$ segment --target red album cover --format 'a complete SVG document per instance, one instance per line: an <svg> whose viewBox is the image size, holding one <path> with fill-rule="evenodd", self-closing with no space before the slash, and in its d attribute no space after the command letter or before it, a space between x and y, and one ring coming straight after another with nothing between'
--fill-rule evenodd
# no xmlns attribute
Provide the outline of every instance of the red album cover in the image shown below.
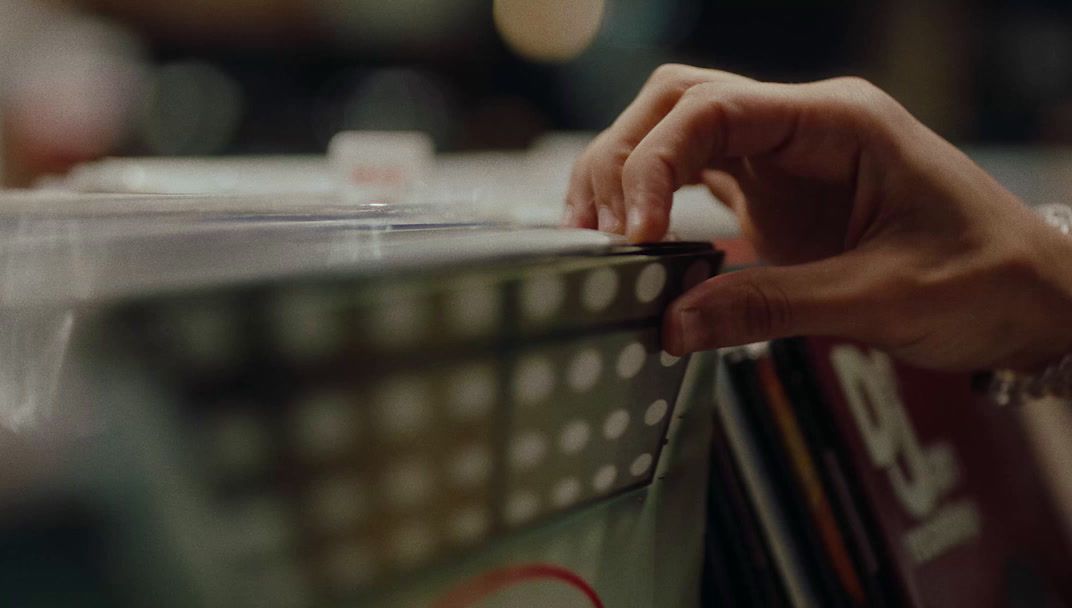
<svg viewBox="0 0 1072 608"><path fill-rule="evenodd" d="M842 438L878 526L879 539L891 558L911 606L936 606L1072 606L1072 583L1067 576L1069 548L1014 413L998 408L973 389L971 375L930 372L902 365L878 350L847 341L808 338L806 348L826 404Z"/></svg>

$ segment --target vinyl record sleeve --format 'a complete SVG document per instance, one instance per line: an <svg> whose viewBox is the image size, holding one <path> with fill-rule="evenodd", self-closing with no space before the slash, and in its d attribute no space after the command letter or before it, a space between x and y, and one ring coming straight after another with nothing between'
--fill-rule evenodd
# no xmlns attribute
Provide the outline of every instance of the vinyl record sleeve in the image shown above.
<svg viewBox="0 0 1072 608"><path fill-rule="evenodd" d="M755 514L735 464L723 423L717 416L713 422L712 443L712 479L709 494L710 525L715 537L723 542L709 547L714 563L724 567L730 594L740 599L728 605L757 606L786 606L787 601Z"/></svg>
<svg viewBox="0 0 1072 608"><path fill-rule="evenodd" d="M813 459L800 426L781 381L777 375L773 360L768 353L756 360L757 374L786 456L791 468L798 495L804 499L801 504L805 505L810 516L809 521L817 536L839 588L839 593L847 604L861 606L866 604L863 586L849 552L845 538L833 510L832 502L819 476L819 466Z"/></svg>
<svg viewBox="0 0 1072 608"><path fill-rule="evenodd" d="M979 606L1058 605L1072 601L1072 581L1066 576L1069 553L1013 414L995 408L974 391L971 375L928 372L894 362L887 354L852 342L814 338L805 342L829 411L848 448L853 474L859 479L910 606Z"/></svg>
<svg viewBox="0 0 1072 608"><path fill-rule="evenodd" d="M877 527L861 493L858 480L848 474L846 449L821 400L813 373L804 351L804 341L795 338L771 341L770 350L779 376L786 390L813 459L819 466L820 477L831 503L837 521L847 540L857 570L862 576L866 588L869 606L878 607L894 603L900 592L891 577L890 566Z"/></svg>
<svg viewBox="0 0 1072 608"><path fill-rule="evenodd" d="M755 584L750 575L744 568L748 562L739 537L733 534L729 524L733 521L728 509L727 500L723 494L728 491L726 480L716 471L715 454L712 448L712 468L708 489L704 535L705 550L701 588L701 606L752 606L757 605L751 594L751 587ZM713 441L719 441L717 434L713 434Z"/></svg>
<svg viewBox="0 0 1072 608"><path fill-rule="evenodd" d="M731 372L742 392L740 396L746 405L744 414L752 430L771 477L773 493L781 506L790 532L796 541L803 568L823 606L842 606L845 601L836 585L834 574L822 546L818 530L810 521L806 498L796 481L789 453L777 426L767 392L759 372L759 362L768 355L766 346L757 345L730 352L727 356Z"/></svg>
<svg viewBox="0 0 1072 608"><path fill-rule="evenodd" d="M760 446L760 439L747 418L746 409L751 405L740 398L748 388L723 357L716 382L718 412L751 503L755 511L775 568L784 587L789 604L796 608L821 605L803 561L803 554L793 533L786 513L775 487L777 482Z"/></svg>

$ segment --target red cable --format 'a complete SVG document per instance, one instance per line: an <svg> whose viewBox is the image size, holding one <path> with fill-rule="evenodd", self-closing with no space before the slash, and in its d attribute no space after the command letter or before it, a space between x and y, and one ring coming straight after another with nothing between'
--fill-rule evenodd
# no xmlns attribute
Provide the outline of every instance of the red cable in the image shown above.
<svg viewBox="0 0 1072 608"><path fill-rule="evenodd" d="M467 608L488 597L504 589L525 581L548 580L561 581L583 593L590 602L593 608L605 608L597 593L581 576L567 569L549 564L528 564L490 571L463 583L447 592L440 600L433 604L432 608Z"/></svg>

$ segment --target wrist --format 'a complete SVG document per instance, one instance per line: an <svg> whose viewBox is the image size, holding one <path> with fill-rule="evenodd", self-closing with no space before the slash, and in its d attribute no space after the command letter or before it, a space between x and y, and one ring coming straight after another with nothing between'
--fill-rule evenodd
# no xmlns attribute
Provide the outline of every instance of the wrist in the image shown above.
<svg viewBox="0 0 1072 608"><path fill-rule="evenodd" d="M1069 320L1072 315L1072 206L1055 204L1042 206L1038 210L1050 230L1046 231L1043 238L1050 246L1046 249L1048 253L1042 261L1044 276L1049 277L1056 303L1052 318L1046 319L1054 331L1050 341L1060 349L1053 359L1072 353L1072 324Z"/></svg>
<svg viewBox="0 0 1072 608"><path fill-rule="evenodd" d="M1047 205L1038 210L1047 225L1039 234L1037 243L1040 253L1037 270L1043 290L1039 300L1050 303L1042 307L1040 320L1050 331L1040 337L1033 358L1034 364L1022 370L998 370L994 372L989 388L991 397L1000 405L1015 405L1044 398L1054 398L1068 402L1072 401L1072 323L1065 322L1072 313L1072 208L1065 205Z"/></svg>

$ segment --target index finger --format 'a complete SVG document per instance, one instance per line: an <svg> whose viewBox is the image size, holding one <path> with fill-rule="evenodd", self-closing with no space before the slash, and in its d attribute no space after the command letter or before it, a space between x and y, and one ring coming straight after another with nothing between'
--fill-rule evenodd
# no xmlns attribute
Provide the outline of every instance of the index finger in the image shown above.
<svg viewBox="0 0 1072 608"><path fill-rule="evenodd" d="M790 85L753 82L724 81L696 85L688 90L671 112L643 138L626 161L623 170L623 184L628 215L627 234L633 242L656 240L662 237L667 228L673 193L683 185L696 182L704 170L727 160L766 155L780 169L797 176L830 180L852 179L861 145L860 126L854 118L860 108L851 96L844 95L829 83Z"/></svg>
<svg viewBox="0 0 1072 608"><path fill-rule="evenodd" d="M756 82L751 79L741 75L723 71L676 64L665 64L655 70L636 97L607 130L607 139L621 142L634 148L651 129L655 127L674 107L685 93L695 85L710 82Z"/></svg>
<svg viewBox="0 0 1072 608"><path fill-rule="evenodd" d="M594 141L575 163L566 198L566 215L564 224L581 227L596 227L596 207L605 207L616 214L624 227L624 205L621 176L622 162L632 151L640 140L672 110L684 92L697 83L717 81L751 81L746 77L721 71L667 63L654 71L636 97L614 122Z"/></svg>

